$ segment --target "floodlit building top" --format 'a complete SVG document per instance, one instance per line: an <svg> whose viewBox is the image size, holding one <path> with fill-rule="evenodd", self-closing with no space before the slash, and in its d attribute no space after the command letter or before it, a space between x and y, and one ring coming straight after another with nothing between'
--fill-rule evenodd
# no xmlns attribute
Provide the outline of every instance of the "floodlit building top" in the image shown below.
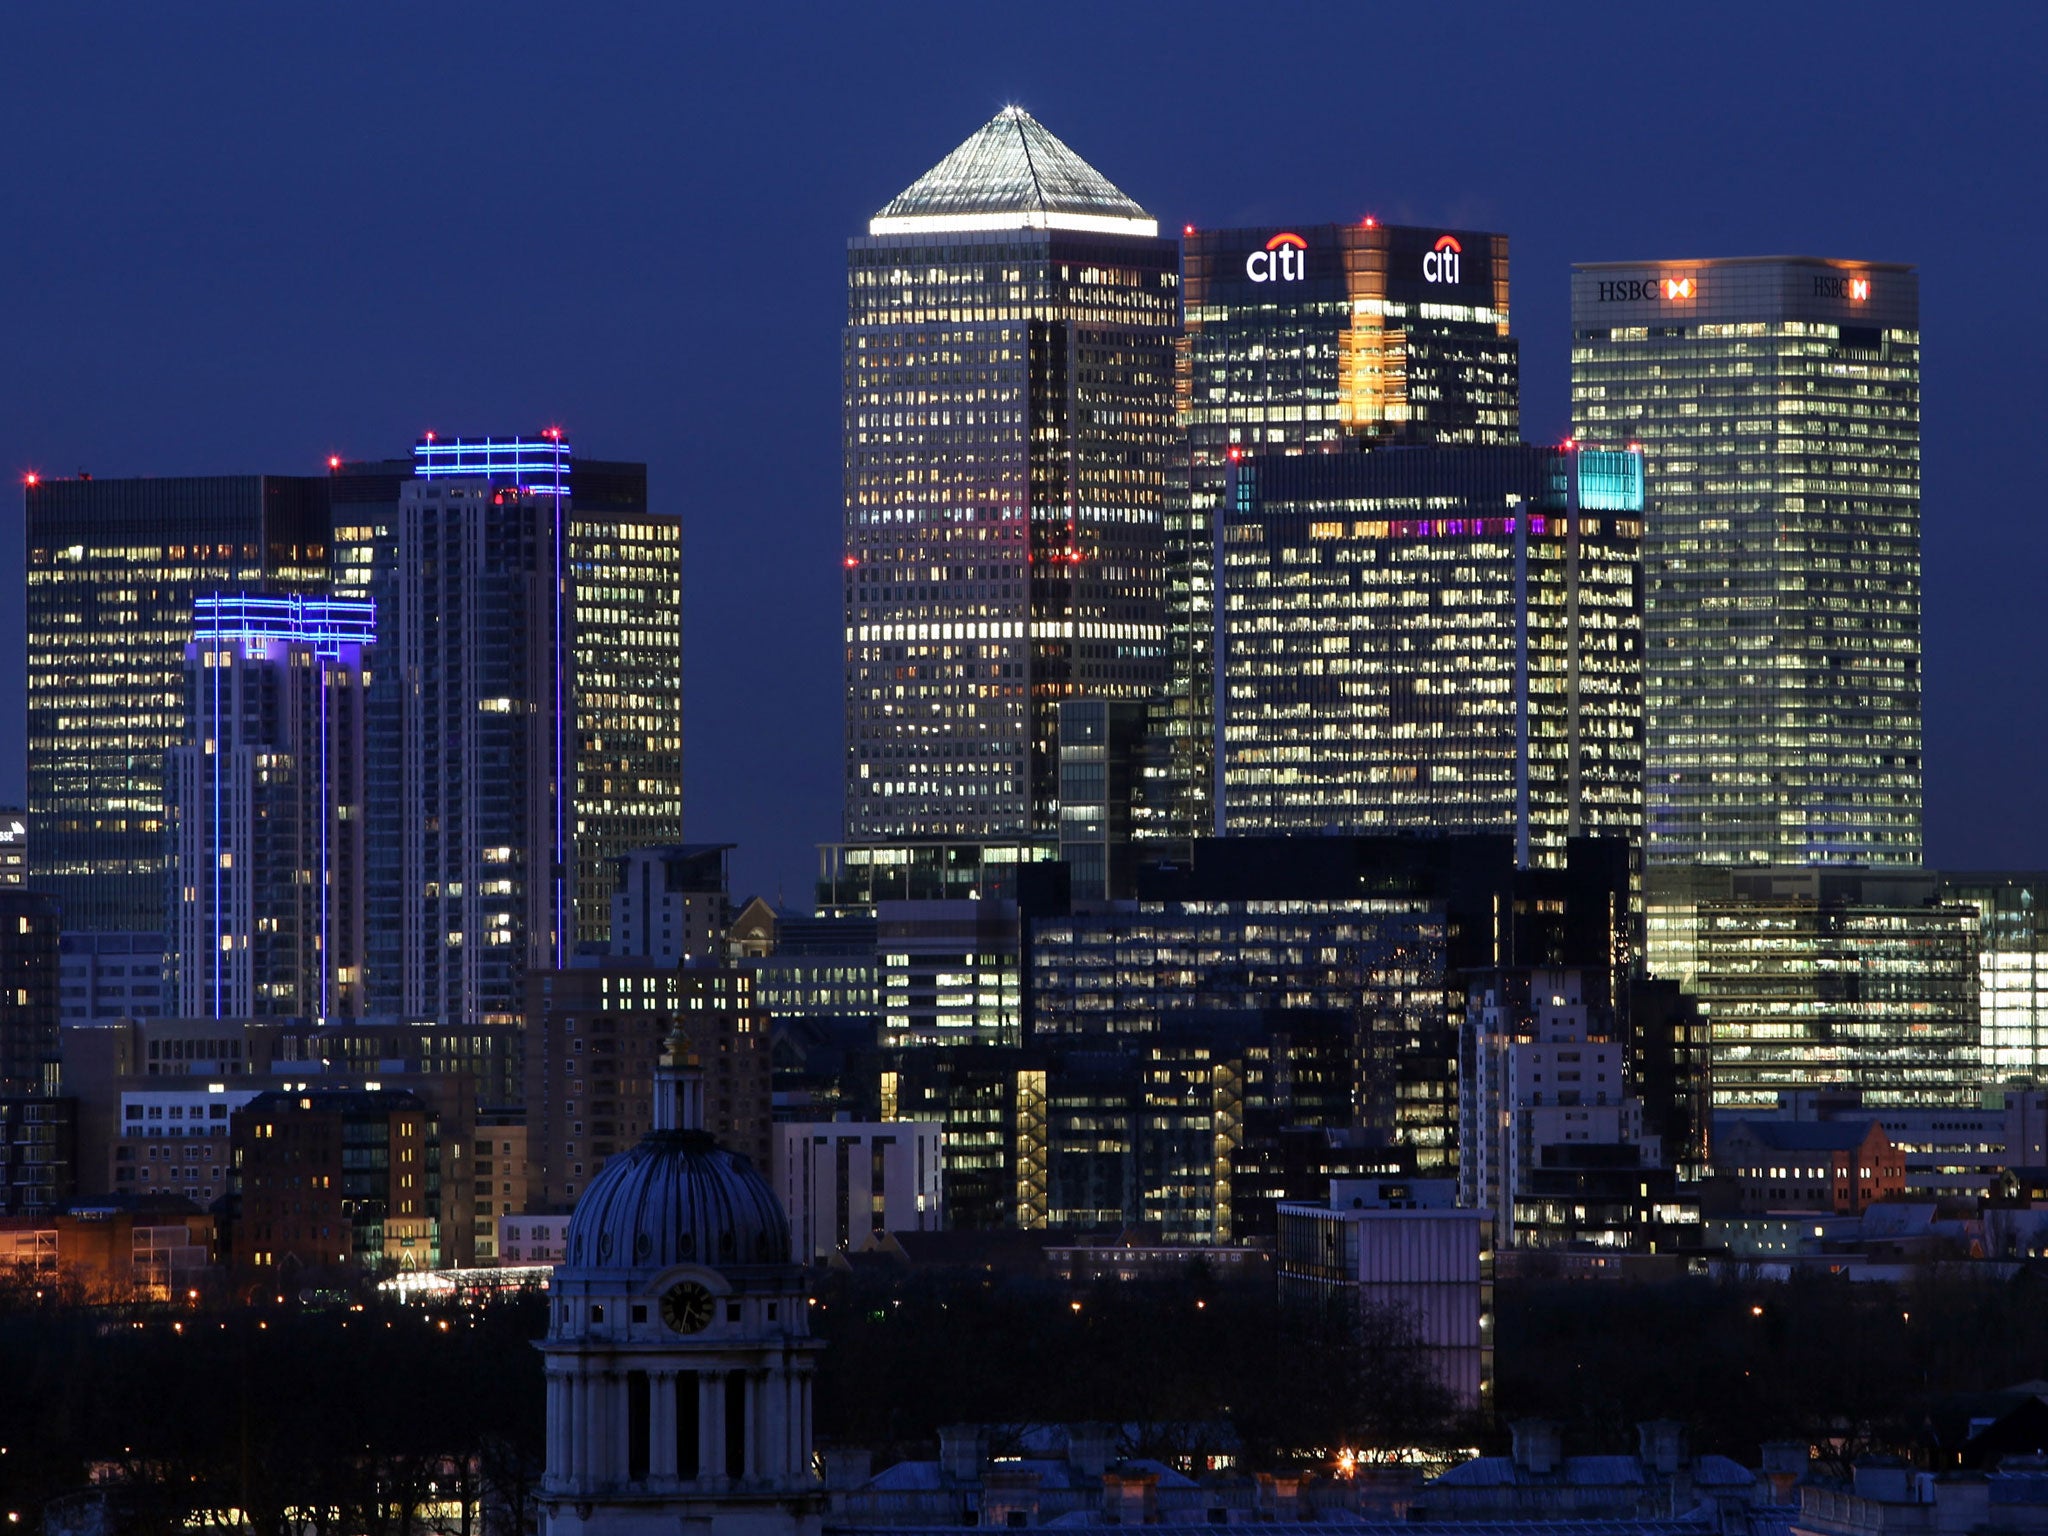
<svg viewBox="0 0 2048 1536"><path fill-rule="evenodd" d="M1019 106L1006 107L870 220L870 235L913 234L1038 229L1157 236L1158 221Z"/></svg>

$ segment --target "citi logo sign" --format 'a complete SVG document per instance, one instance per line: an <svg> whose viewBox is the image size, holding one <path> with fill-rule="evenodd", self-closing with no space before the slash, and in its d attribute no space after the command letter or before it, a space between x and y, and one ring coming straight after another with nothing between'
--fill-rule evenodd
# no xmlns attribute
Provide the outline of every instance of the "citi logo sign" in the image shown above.
<svg viewBox="0 0 2048 1536"><path fill-rule="evenodd" d="M1850 277L1815 275L1813 296L1848 300L1852 302L1866 302L1870 296L1870 280L1866 277Z"/></svg>
<svg viewBox="0 0 2048 1536"><path fill-rule="evenodd" d="M1434 246L1423 258L1423 272L1426 282L1456 284L1462 280L1460 275L1462 247L1455 237L1447 234L1439 237Z"/></svg>
<svg viewBox="0 0 2048 1536"><path fill-rule="evenodd" d="M1255 251L1247 256L1245 265L1247 276L1254 282L1302 280L1306 275L1306 241L1295 233L1279 233L1270 239L1263 250Z"/></svg>

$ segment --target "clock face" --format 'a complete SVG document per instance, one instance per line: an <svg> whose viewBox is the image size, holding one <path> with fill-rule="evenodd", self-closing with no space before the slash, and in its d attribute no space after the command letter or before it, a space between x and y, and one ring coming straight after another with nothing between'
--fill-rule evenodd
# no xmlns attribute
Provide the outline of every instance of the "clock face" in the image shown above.
<svg viewBox="0 0 2048 1536"><path fill-rule="evenodd" d="M686 1281L673 1286L663 1294L660 1305L662 1320L675 1332L686 1334L700 1332L711 1323L714 1313L714 1297L704 1286L694 1281Z"/></svg>

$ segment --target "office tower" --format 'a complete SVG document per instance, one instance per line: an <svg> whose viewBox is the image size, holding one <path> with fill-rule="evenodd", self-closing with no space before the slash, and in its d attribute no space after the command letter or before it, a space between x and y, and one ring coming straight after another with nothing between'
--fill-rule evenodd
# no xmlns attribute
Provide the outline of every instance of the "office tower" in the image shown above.
<svg viewBox="0 0 2048 1536"><path fill-rule="evenodd" d="M1055 838L1057 827L1056 710L1067 696L1143 699L1165 681L1163 512L1176 439L1171 375L1178 321L1178 252L1149 215L1020 108L1007 108L873 217L867 235L849 241L844 366L846 833L848 840Z"/></svg>
<svg viewBox="0 0 2048 1536"><path fill-rule="evenodd" d="M1226 833L1423 829L1512 831L1522 863L1557 865L1574 834L1641 836L1641 618L1642 458L1637 454L1515 445L1246 458L1234 466L1230 498L1218 514L1219 825Z"/></svg>
<svg viewBox="0 0 2048 1536"><path fill-rule="evenodd" d="M1168 608L1173 682L1154 723L1170 742L1168 812L1146 817L1146 829L1204 836L1213 822L1213 577L1215 524L1232 452L1272 455L1340 451L1364 443L1511 444L1519 439L1518 351L1509 331L1509 262L1506 235L1383 225L1370 219L1355 224L1185 231L1185 330L1176 383L1179 418L1188 440L1187 480L1170 503Z"/></svg>
<svg viewBox="0 0 2048 1536"><path fill-rule="evenodd" d="M1321 1014L1341 1019L1350 1124L1408 1150L1425 1174L1456 1167L1458 1038L1467 1010L1465 973L1480 966L1580 966L1588 999L1620 1012L1629 957L1629 849L1622 839L1574 839L1562 868L1517 868L1512 838L1500 833L1472 836L1238 837L1196 841L1184 858L1139 866L1136 900L1099 911L1042 914L1028 924L1026 1008L1032 1041L1110 1041L1172 1030L1289 1032L1303 1062L1324 1053L1303 1043Z"/></svg>
<svg viewBox="0 0 2048 1536"><path fill-rule="evenodd" d="M1059 709L1059 855L1070 871L1071 895L1075 900L1102 900L1129 895L1134 871L1134 806L1140 792L1147 708L1138 702L1083 698L1064 701Z"/></svg>
<svg viewBox="0 0 2048 1536"><path fill-rule="evenodd" d="M222 595L197 600L186 655L184 741L167 754L164 791L173 855L169 940L176 1013L182 1017L346 1017L362 1009L364 965L364 696L366 656L376 637L372 606L363 600Z"/></svg>
<svg viewBox="0 0 2048 1536"><path fill-rule="evenodd" d="M73 479L31 477L26 489L28 766L31 883L61 902L66 930L161 932L165 925L167 849L163 823L163 756L182 738L184 657L195 599L206 592L321 592L328 579L329 515L326 484L319 479L267 476L95 480L83 475Z"/></svg>
<svg viewBox="0 0 2048 1536"><path fill-rule="evenodd" d="M729 894L728 857L733 844L669 845L635 850L617 860L608 953L613 958L637 958L674 966L722 958L732 917Z"/></svg>
<svg viewBox="0 0 2048 1536"><path fill-rule="evenodd" d="M61 969L59 948L61 912L56 900L40 892L0 889L0 1096L32 1094L45 1090L46 1066L57 1060Z"/></svg>
<svg viewBox="0 0 2048 1536"><path fill-rule="evenodd" d="M378 603L381 642L370 691L370 1008L379 1013L451 1022L516 1022L528 969L560 966L575 947L607 942L619 857L680 838L680 539L678 518L648 509L644 465L578 460L558 434L529 437L424 439L405 479L388 463L336 466L336 568Z"/></svg>
<svg viewBox="0 0 2048 1536"><path fill-rule="evenodd" d="M1944 900L1938 876L1918 872L1797 869L1724 871L1724 893L1699 901L1692 984L1711 1027L1711 1100L1715 1114L1775 1108L1782 1093L1795 1089L1856 1090L1866 1106L1973 1105L1980 1099L1979 913L1970 903Z"/></svg>
<svg viewBox="0 0 2048 1536"><path fill-rule="evenodd" d="M2048 910L2048 871L1948 872L1940 885L1943 901L1971 905L1979 915L1980 1063L1990 1083L2006 1082L2019 1077L2038 1079L2048 1072Z"/></svg>
<svg viewBox="0 0 2048 1536"><path fill-rule="evenodd" d="M1681 1212L1659 1138L1648 1128L1645 1104L1630 1093L1631 1057L1618 1016L1607 1007L1588 1005L1580 971L1503 968L1473 976L1460 1048L1460 1134L1459 1203L1490 1213L1497 1241L1504 1247L1670 1247L1666 1227L1696 1224L1697 1209Z"/></svg>
<svg viewBox="0 0 2048 1536"><path fill-rule="evenodd" d="M1573 428L1588 443L1640 443L1648 464L1650 510L1645 544L1648 851L1651 862L1918 865L1922 854L1919 333L1915 268L1805 257L1578 265L1573 275Z"/></svg>

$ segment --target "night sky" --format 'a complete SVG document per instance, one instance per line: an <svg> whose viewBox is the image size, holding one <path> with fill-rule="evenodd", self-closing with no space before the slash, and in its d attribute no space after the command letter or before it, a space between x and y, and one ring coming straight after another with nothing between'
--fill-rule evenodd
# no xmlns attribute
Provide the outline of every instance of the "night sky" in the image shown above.
<svg viewBox="0 0 2048 1536"><path fill-rule="evenodd" d="M1378 217L1509 233L1526 436L1554 440L1568 425L1568 266L1572 261L1795 253L1919 264L1924 337L1926 777L1929 862L1954 866L2048 866L2041 583L2048 559L2042 468L2048 253L2048 6L1351 4L1287 8L1242 4L399 6L14 4L0 18L0 180L8 229L0 248L0 471L116 475L319 471L327 455L398 456L423 431L506 434L557 422L583 454L648 460L656 499L685 518L687 835L739 843L737 886L805 900L817 843L839 835L839 348L845 237L1006 102L1020 102L1169 227ZM23 797L20 500L8 495L0 528L0 800Z"/></svg>

